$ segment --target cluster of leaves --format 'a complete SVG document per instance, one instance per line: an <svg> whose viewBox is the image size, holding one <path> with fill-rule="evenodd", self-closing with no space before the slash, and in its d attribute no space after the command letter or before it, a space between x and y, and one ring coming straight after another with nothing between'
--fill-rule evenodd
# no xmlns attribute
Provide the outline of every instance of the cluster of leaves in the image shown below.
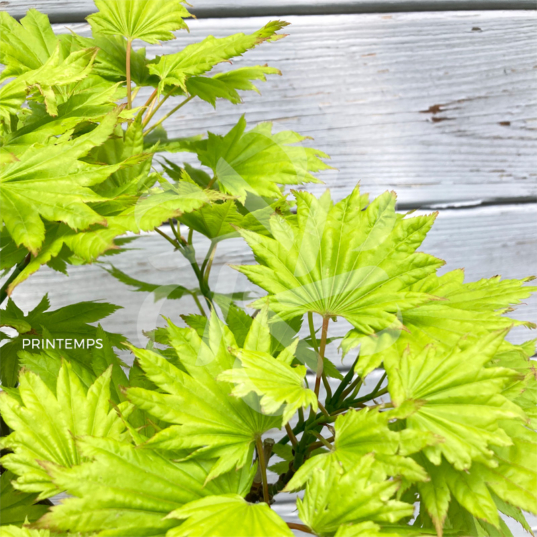
<svg viewBox="0 0 537 537"><path fill-rule="evenodd" d="M248 130L243 117L227 134L173 139L161 125L196 97L215 107L218 99L240 103L239 91L257 90L252 82L280 72L266 65L216 71L212 69L261 44L277 41L286 22L274 21L253 33L206 39L175 53L149 59L138 41L154 44L173 39L190 15L181 0L95 0L98 12L88 17L93 35L55 34L45 16L32 10L19 22L0 12L0 60L4 66L0 91L0 137L1 267L7 276L0 298L3 303L15 288L44 264L60 272L119 252L142 231L154 231L190 263L198 283L194 289L139 281L109 264L108 273L135 290L171 300L191 296L200 311L152 331L146 348L134 348L121 336L94 325L119 309L109 303L83 302L51 311L47 296L26 316L10 297L0 315L2 347L0 410L2 417L1 532L12 537L48 537L56 535L219 536L291 536L294 529L324 537L395 537L433 535L513 537L504 517L511 517L530 532L523 511L537 512L537 378L533 360L535 341L516 346L505 339L513 325L533 325L502 316L537 289L520 280L489 279L467 284L460 269L438 276L443 261L417 251L437 215L411 216L396 212L396 194L388 192L371 201L358 188L336 204L328 191L319 198L303 191L285 192L287 186L319 181L314 174L328 168L322 152L301 145L305 138L291 131L274 133L267 122ZM219 242L241 236L252 250L257 264L234 267L267 293L252 304L252 316L240 305L246 294L213 292L209 276ZM340 349L356 356L344 377L329 358L330 327L338 320L349 325ZM271 507L285 493L304 492L296 502L301 523L285 522ZM207 254L201 261L194 247L194 232L210 239ZM180 165L170 154L185 152L196 155L200 166ZM91 341L100 346L55 347L58 341ZM129 369L116 354L128 348L135 358ZM49 500L62 491L70 496L57 506Z"/></svg>

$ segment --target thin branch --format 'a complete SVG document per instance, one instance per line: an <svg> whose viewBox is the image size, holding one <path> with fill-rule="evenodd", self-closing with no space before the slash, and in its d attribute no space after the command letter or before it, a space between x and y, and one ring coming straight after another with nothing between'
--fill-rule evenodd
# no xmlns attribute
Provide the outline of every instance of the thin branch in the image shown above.
<svg viewBox="0 0 537 537"><path fill-rule="evenodd" d="M140 112L142 115L145 108L146 112L146 118L150 116L151 115L155 105L157 101L156 96L157 98L157 90L156 88L145 104L143 109Z"/></svg>
<svg viewBox="0 0 537 537"><path fill-rule="evenodd" d="M168 93L163 97L163 99L159 101L148 116L147 114L142 126L145 128L149 122L154 116L171 95L173 92L175 88L173 86ZM158 101L158 97L157 100Z"/></svg>
<svg viewBox="0 0 537 537"><path fill-rule="evenodd" d="M325 416L330 418L331 416L323 405L322 405L320 401L318 401L318 405L322 412Z"/></svg>
<svg viewBox="0 0 537 537"><path fill-rule="evenodd" d="M203 308L201 303L199 300L195 291L194 290L191 294L191 295L195 302L202 316L207 317L207 315Z"/></svg>
<svg viewBox="0 0 537 537"><path fill-rule="evenodd" d="M132 100L131 77L131 59L132 43L132 39L128 39L127 43L126 58L126 73L127 81L126 79L127 85L127 108L130 109L132 108Z"/></svg>
<svg viewBox="0 0 537 537"><path fill-rule="evenodd" d="M315 431L311 430L310 429L310 434L314 435L323 445L332 451L334 450L334 449L333 445L328 442L323 436Z"/></svg>
<svg viewBox="0 0 537 537"><path fill-rule="evenodd" d="M321 442L314 442L308 446L308 451L312 451L322 446L324 444ZM332 437L325 439L329 442L333 442L335 440L335 436L330 436Z"/></svg>
<svg viewBox="0 0 537 537"><path fill-rule="evenodd" d="M214 257L216 249L218 243L215 241L211 241L211 243L204 260L201 266L201 271L204 276L204 280L208 282L208 273L212 264Z"/></svg>
<svg viewBox="0 0 537 537"><path fill-rule="evenodd" d="M260 436L256 436L256 445L258 456L259 464L261 469L261 473L263 486L263 497L265 502L270 506L270 498L268 489L268 485L266 467L264 449Z"/></svg>
<svg viewBox="0 0 537 537"><path fill-rule="evenodd" d="M317 354L319 353L318 343L317 342L312 312L308 312L308 322L310 331L310 335L314 349Z"/></svg>
<svg viewBox="0 0 537 537"><path fill-rule="evenodd" d="M323 371L323 365L328 329L330 317L323 317L322 330L320 347L318 355L318 359L316 375L315 389L314 390L317 397L319 394L320 384Z"/></svg>
<svg viewBox="0 0 537 537"><path fill-rule="evenodd" d="M216 173L210 180L206 188L207 190L211 189L215 182L216 182L217 178Z"/></svg>
<svg viewBox="0 0 537 537"><path fill-rule="evenodd" d="M26 267L30 263L31 257L31 253L29 252L22 261L18 263L13 271L0 290L0 304L2 304L8 295L8 289L11 284Z"/></svg>
<svg viewBox="0 0 537 537"><path fill-rule="evenodd" d="M289 438L293 446L296 447L298 444L298 442L289 424L287 423L285 426L286 431Z"/></svg>
<svg viewBox="0 0 537 537"><path fill-rule="evenodd" d="M383 383L387 376L387 374L385 371L384 373L379 381L373 390L372 393L377 394L381 387Z"/></svg>
<svg viewBox="0 0 537 537"><path fill-rule="evenodd" d="M187 241L180 235L173 222L173 219L169 219L169 224L171 228L174 235L178 242L184 246L187 246Z"/></svg>
<svg viewBox="0 0 537 537"><path fill-rule="evenodd" d="M180 244L170 237L168 235L158 228L155 228L155 231L173 245L175 249L180 249Z"/></svg>
<svg viewBox="0 0 537 537"><path fill-rule="evenodd" d="M150 132L160 125L168 118L185 105L192 100L192 99L196 96L192 95L183 101L157 122L147 130L144 134L145 135L149 134Z"/></svg>
<svg viewBox="0 0 537 537"><path fill-rule="evenodd" d="M356 386L361 385L362 381L362 377L357 377L343 392L341 395L340 400L344 400L346 396L352 392L355 388Z"/></svg>
<svg viewBox="0 0 537 537"><path fill-rule="evenodd" d="M330 401L332 398L332 391L327 377L325 373L323 371L322 378L323 385L324 387L327 395L325 400Z"/></svg>

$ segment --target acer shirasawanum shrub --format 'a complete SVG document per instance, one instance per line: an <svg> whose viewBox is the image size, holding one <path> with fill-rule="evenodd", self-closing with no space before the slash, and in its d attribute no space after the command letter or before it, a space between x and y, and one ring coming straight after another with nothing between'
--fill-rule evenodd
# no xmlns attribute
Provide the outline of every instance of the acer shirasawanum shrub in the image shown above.
<svg viewBox="0 0 537 537"><path fill-rule="evenodd" d="M93 325L118 310L112 303L84 302L53 310L46 296L26 315L10 297L0 315L2 351L0 410L2 415L1 535L11 536L98 535L119 536L290 536L293 529L325 537L399 537L425 535L512 537L506 516L530 532L522 511L537 513L537 385L533 341L516 346L505 339L513 325L533 325L502 316L537 289L520 280L489 279L465 284L462 269L437 275L444 262L418 250L437 215L410 216L396 212L396 194L388 192L371 201L358 188L336 204L328 191L319 198L305 191L285 191L286 186L319 181L314 174L328 167L321 152L301 145L305 138L291 131L274 133L267 122L248 129L244 117L226 134L183 138L169 137L162 125L191 100L240 102L239 91L255 90L254 82L280 72L268 66L232 67L221 65L257 46L280 40L285 22L270 22L254 34L205 39L168 55L149 58L139 42L154 44L175 38L173 32L186 28L187 8L178 0L96 0L97 12L89 17L93 37L54 33L46 16L32 10L19 22L0 12L0 59L4 66L0 94L0 200L2 205L1 266L6 275L1 301L43 265L66 274L68 266L99 262L118 281L167 301L191 296L198 311L153 330L145 349L132 347L122 336ZM167 240L171 254L186 257L199 283L195 288L138 281L105 261L120 252L141 232L155 230L154 240ZM256 264L234 267L265 292L246 309L247 294L211 288L210 274L218 243L241 236L254 253ZM285 494L297 492L298 523L286 523L274 509ZM327 347L338 343L350 366L344 376L330 359ZM168 153L191 152L200 166L180 165ZM211 242L204 258L196 253L193 238L201 234ZM116 353L129 347L136 358L127 368ZM349 328L340 342L332 330L337 320ZM69 497L57 506L49 500L62 491Z"/></svg>

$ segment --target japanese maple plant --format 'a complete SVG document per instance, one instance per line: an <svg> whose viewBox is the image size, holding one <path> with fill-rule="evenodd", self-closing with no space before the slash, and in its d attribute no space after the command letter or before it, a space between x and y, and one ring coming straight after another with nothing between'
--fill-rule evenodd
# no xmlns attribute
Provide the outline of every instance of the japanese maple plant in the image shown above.
<svg viewBox="0 0 537 537"><path fill-rule="evenodd" d="M2 417L1 535L11 536L98 535L115 536L288 536L298 531L325 537L386 537L424 535L511 536L507 516L531 533L523 512L537 513L537 385L533 341L516 345L505 339L513 326L532 324L503 316L537 289L520 280L489 279L465 283L462 269L437 275L444 262L418 250L437 214L408 215L396 211L396 195L389 191L372 200L357 187L344 199L335 202L328 190L318 198L304 190L305 183L319 183L318 173L328 168L325 153L308 147L304 136L263 123L248 129L243 117L227 134L174 138L164 128L190 100L241 102L239 92L257 90L254 84L280 72L266 65L234 67L230 60L284 37L285 22L271 21L254 33L207 38L169 54L153 57L142 46L172 40L176 31L187 30L188 8L179 0L96 0L96 13L87 17L92 30L55 34L46 16L32 9L20 22L1 12L0 165L2 305L0 316L2 347L0 410ZM136 348L121 335L107 331L105 318L119 308L106 302L82 302L51 311L47 295L26 315L8 295L44 265L66 274L69 266L97 262L122 284L167 300L189 299L196 313L168 319L148 335L146 348ZM185 256L198 282L194 288L138 281L109 262L141 234L169 243L170 255ZM253 302L245 293L211 288L211 271L219 242L240 236L252 251L256 263L233 267L260 289ZM277 508L285 497L295 502L300 522L284 521ZM200 234L210 240L205 256L195 251ZM334 322L349 327L343 338L334 336ZM336 347L345 359L346 369L332 361ZM129 350L134 356L130 368L120 360Z"/></svg>

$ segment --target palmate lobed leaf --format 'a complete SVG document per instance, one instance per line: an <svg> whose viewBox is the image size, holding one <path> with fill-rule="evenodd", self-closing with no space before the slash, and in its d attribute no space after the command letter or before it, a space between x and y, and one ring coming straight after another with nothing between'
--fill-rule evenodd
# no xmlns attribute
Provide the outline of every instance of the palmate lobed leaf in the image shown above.
<svg viewBox="0 0 537 537"><path fill-rule="evenodd" d="M284 218L274 215L270 222L273 239L246 231L239 232L253 250L259 264L235 267L253 282L269 292L268 298L271 309L283 319L290 319L312 311L326 317L344 316L361 334L371 334L389 327L401 330L404 326L398 317L399 312L412 306L418 306L436 299L432 294L407 291L408 286L434 272L443 262L431 256L415 252L431 227L436 215L422 216L407 219L395 213L395 194L387 192L368 205L368 199L357 187L350 196L334 205L328 191L319 199L306 192L296 192L297 216ZM261 300L253 304L260 308Z"/></svg>
<svg viewBox="0 0 537 537"><path fill-rule="evenodd" d="M234 57L240 56L245 52L266 41L274 41L285 36L275 33L289 24L281 21L273 21L252 34L247 35L240 33L223 38L217 38L209 36L199 43L189 45L178 53L157 57L148 67L150 72L160 78L159 88L162 92L167 85L178 86L187 91L186 81L190 77L200 75L209 71L217 64L229 60Z"/></svg>
<svg viewBox="0 0 537 537"><path fill-rule="evenodd" d="M191 16L184 6L185 2L181 0L169 0L165 2L156 2L152 0L95 0L95 5L99 11L87 17L94 33L105 35L120 35L130 40L139 39L151 44L157 44L161 41L165 41L176 38L171 32L182 29L188 29L183 19Z"/></svg>
<svg viewBox="0 0 537 537"><path fill-rule="evenodd" d="M318 535L322 537L333 535L340 526L365 522L383 522L394 523L403 518L413 516L413 506L399 501L390 499L395 493L400 485L396 482L384 480L375 475L373 468L374 456L370 454L362 457L358 463L341 475L341 471L334 462L325 469L316 469L308 483L304 499L297 500L299 514L304 523Z"/></svg>
<svg viewBox="0 0 537 537"><path fill-rule="evenodd" d="M537 288L525 285L532 277L519 280L502 280L499 276L474 282L464 283L464 270L455 270L440 276L432 274L410 286L407 291L428 293L442 299L401 311L400 317L407 330L403 332L399 330L388 329L371 337L364 337L360 332L353 330L346 335L341 346L345 354L360 344L360 358L356 367L357 374L366 375L375 368L379 366L388 354L398 356L409 345L416 350L425 348L429 344L434 344L440 348L447 350L458 344L463 336L468 344L493 331L519 326L534 327L533 323L514 320L501 315L523 300L529 297ZM498 352L516 351L514 346L504 341Z"/></svg>
<svg viewBox="0 0 537 537"><path fill-rule="evenodd" d="M237 204L234 200L228 200L221 203L207 204L199 209L183 215L180 219L182 223L216 242L239 236L237 227L265 235L270 233L269 221L271 216L278 212L288 212L285 199L281 199L271 204L255 210L246 211L246 215L241 213Z"/></svg>
<svg viewBox="0 0 537 537"><path fill-rule="evenodd" d="M234 353L242 367L238 367L225 371L219 375L218 380L229 382L236 385L231 394L238 397L246 397L251 391L262 397L260 402L262 411L268 414L276 414L283 406L282 425L287 424L300 408L305 409L311 406L315 413L318 409L317 397L314 392L305 386L306 367L302 365L291 366L296 348L296 341L292 348L285 350L276 358L265 352L257 352L245 350L238 350Z"/></svg>
<svg viewBox="0 0 537 537"><path fill-rule="evenodd" d="M217 74L212 77L203 77L201 76L188 78L186 82L186 88L189 94L196 96L216 107L216 100L222 98L227 100L234 104L239 104L241 100L238 90L246 91L251 90L260 93L251 80L257 80L266 81L266 75L273 74L281 75L280 70L266 66L245 67L222 73Z"/></svg>
<svg viewBox="0 0 537 537"><path fill-rule="evenodd" d="M2 358L0 365L0 373L3 386L12 387L16 386L19 369L19 362L18 353L24 349L29 350L43 348L45 340L55 339L60 340L70 339L73 349L67 350L70 358L82 362L87 361L90 351L80 349L81 340L95 339L105 337L114 347L123 348L124 336L104 331L89 324L99 321L117 311L119 307L108 303L98 302L81 302L50 311L50 303L46 294L36 307L26 315L16 305L10 298L5 309L0 312L0 323L17 329L17 326L24 331L13 337L7 337L5 342L1 348ZM31 330L26 331L26 325L30 325ZM75 350L76 345L80 346Z"/></svg>
<svg viewBox="0 0 537 537"><path fill-rule="evenodd" d="M286 487L290 491L299 489L304 486L317 469L327 470L333 464L342 474L355 466L366 454L374 453L373 471L384 479L388 476L403 476L409 481L428 481L428 476L424 469L408 456L423 449L426 445L438 443L439 439L427 432L408 430L402 432L390 430L388 423L395 418L405 418L416 409L410 404L409 409L403 413L397 410L382 413L372 409L351 410L337 418L334 427L335 431L334 450L330 452L320 453L307 460L297 471Z"/></svg>
<svg viewBox="0 0 537 537"><path fill-rule="evenodd" d="M447 351L431 348L415 352L410 348L397 360L389 356L385 361L390 393L396 406L413 399L420 403L417 411L406 419L407 430L430 431L443 438L443 442L433 446L427 446L416 459L427 471L432 481L417 483L421 499L440 536L453 499L471 514L499 529L501 522L493 493L516 508L537 511L537 495L533 491L537 482L537 475L527 462L536 451L537 434L525 427L526 416L523 410L503 395L504 388L521 375L514 370L490 365L492 358L496 355L506 333L502 331L484 336L468 345L465 341Z"/></svg>
<svg viewBox="0 0 537 537"><path fill-rule="evenodd" d="M243 116L232 130L223 137L209 132L208 139L192 143L189 150L196 153L201 163L211 169L221 188L238 199L242 204L246 203L247 193L272 199L282 197L281 189L276 185L296 185L309 182L314 183L320 182L312 173L331 168L320 159L329 157L320 151L300 145L306 138L292 131L284 131L272 134L272 123L261 123L246 133L246 122Z"/></svg>
<svg viewBox="0 0 537 537"><path fill-rule="evenodd" d="M3 205L2 218L10 234L17 245L23 245L35 255L45 240L45 227L42 219L53 221L63 221L73 229L83 229L97 223L104 223L105 219L88 206L86 202L103 200L90 187L103 181L112 173L121 167L121 163L111 166L101 166L88 164L80 160L94 147L104 142L112 132L118 115L112 112L94 130L71 141L42 146L31 147L15 162L5 165L0 171L0 201Z"/></svg>
<svg viewBox="0 0 537 537"><path fill-rule="evenodd" d="M105 116L116 108L116 100L123 98L125 91L117 84L113 84L91 73L71 89L68 95L59 95L57 116L50 116L47 112L45 106L37 102L32 104L32 113L21 118L21 126L16 130L6 135L4 149L12 152L17 155L23 154L32 144L46 144L52 136L58 136L66 133L87 121L101 121ZM118 117L122 117L123 111Z"/></svg>
<svg viewBox="0 0 537 537"><path fill-rule="evenodd" d="M227 327L213 314L210 319L206 337L202 339L194 329L181 329L169 322L168 334L170 342L175 349L181 365L188 373L180 370L165 359L152 351L137 349L133 350L148 379L158 386L161 392L138 388L130 388L127 392L128 397L136 406L173 425L159 432L146 443L147 447L168 450L181 450L195 457L218 458L207 479L212 479L230 470L243 467L251 462L256 438L268 430L281 425L281 418L263 415L255 400L247 401L230 397L232 386L216 379L222 372L233 367L234 359L227 348L236 346L235 339Z"/></svg>
<svg viewBox="0 0 537 537"><path fill-rule="evenodd" d="M86 437L77 441L77 447L87 460L91 461L72 468L64 468L50 464L46 465L51 478L58 486L75 496L52 508L50 513L41 518L34 526L41 528L50 528L56 531L97 532L101 535L121 537L130 536L163 536L167 530L179 524L178 519L165 519L168 513L190 502L209 496L229 494L247 495L256 468L247 468L225 474L205 484L208 474L213 462L208 460L176 462L156 451L148 449L139 449L132 445L109 438Z"/></svg>
<svg viewBox="0 0 537 537"><path fill-rule="evenodd" d="M232 535L236 537L292 537L293 534L283 520L265 503L252 504L245 501L240 495L226 495L224 496L213 496L192 502L170 513L167 518L174 518L185 521L180 525L168 531L167 537L228 537Z"/></svg>
<svg viewBox="0 0 537 537"><path fill-rule="evenodd" d="M0 80L19 75L39 68L43 66L55 50L58 40L51 27L47 16L31 8L19 23L5 11L0 12L0 62L6 66L0 76Z"/></svg>
<svg viewBox="0 0 537 537"><path fill-rule="evenodd" d="M90 435L120 439L125 438L125 425L114 409L110 410L110 383L112 368L108 368L86 392L84 388L69 362L64 362L59 372L55 394L49 389L40 377L30 372L23 372L19 377L18 395L21 401L6 393L0 394L0 409L4 420L14 432L2 439L2 446L14 451L1 458L2 464L20 477L13 483L17 489L32 493L39 493L39 499L55 495L60 491L40 464L41 461L49 461L65 467L77 466L83 460L75 444L75 436Z"/></svg>
<svg viewBox="0 0 537 537"><path fill-rule="evenodd" d="M142 231L151 231L171 218L175 218L225 196L216 191L202 189L190 180L184 180L176 185L169 185L164 182L162 186L156 186L144 193L136 195L128 194L119 196L115 200L93 203L87 207L101 218L106 224L96 224L82 231L76 231L64 224L54 223L45 225L45 239L39 251L9 285L8 292L11 293L15 287L24 281L44 264L50 264L67 252L66 258L74 257L81 262L90 263L105 253L118 249L115 239L129 232L138 234ZM139 176L129 179L136 190ZM146 158L143 154L128 160L136 162ZM129 188L129 184L120 184L116 188L120 190ZM154 182L156 177L149 177L149 181Z"/></svg>
<svg viewBox="0 0 537 537"><path fill-rule="evenodd" d="M79 81L88 76L91 71L94 59L97 53L97 49L85 49L73 52L65 58L62 58L61 47L59 41L55 50L43 66L36 70L27 72L17 78L17 81L25 83L30 88L36 87L42 95L46 105L47 112L52 116L58 115L56 89L55 88L63 86L67 86Z"/></svg>
<svg viewBox="0 0 537 537"><path fill-rule="evenodd" d="M525 420L525 415L521 409L501 395L504 385L519 375L516 371L503 368L484 368L485 364L491 360L504 338L505 332L489 334L463 350L457 347L448 352L442 352L432 347L413 355L411 348L398 360L389 359L384 362L389 380L388 389L396 407L409 400L417 400L421 405L416 412L407 419L407 428L423 431L430 431L444 438L444 442L424 448L424 453L432 463L439 465L443 456L459 470L469 470L473 460L494 467L493 453L489 446L509 446L512 442L502 428L498 426L498 420L505 419Z"/></svg>

